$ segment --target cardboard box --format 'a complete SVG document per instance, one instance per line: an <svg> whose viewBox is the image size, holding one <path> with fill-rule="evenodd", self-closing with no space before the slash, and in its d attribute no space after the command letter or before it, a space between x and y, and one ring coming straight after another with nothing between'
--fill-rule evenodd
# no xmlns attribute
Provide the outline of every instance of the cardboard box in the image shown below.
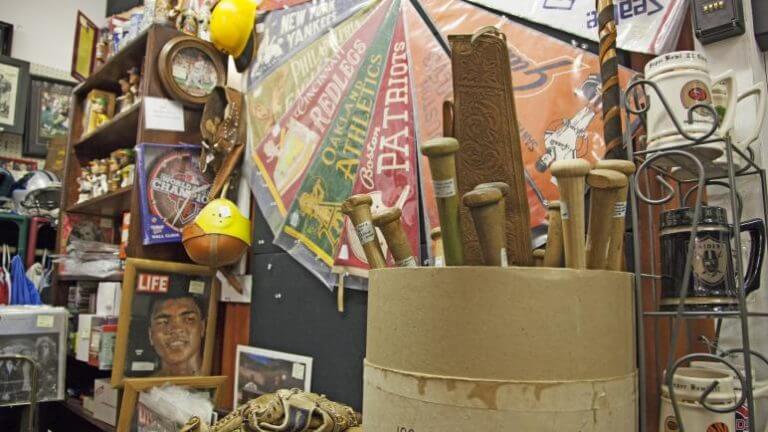
<svg viewBox="0 0 768 432"><path fill-rule="evenodd" d="M92 325L95 315L91 314L78 314L78 322L75 346L75 355L76 359L87 363L89 361L90 339L92 329Z"/></svg>
<svg viewBox="0 0 768 432"><path fill-rule="evenodd" d="M82 396L81 399L82 399L83 409L84 409L92 414L95 408L94 403L93 397L87 396Z"/></svg>
<svg viewBox="0 0 768 432"><path fill-rule="evenodd" d="M112 426L116 426L117 420L117 407L108 405L103 403L94 402L93 417Z"/></svg>
<svg viewBox="0 0 768 432"><path fill-rule="evenodd" d="M96 304L96 315L103 316L115 316L119 315L119 307L121 292L121 282L100 282L97 289Z"/></svg>
<svg viewBox="0 0 768 432"><path fill-rule="evenodd" d="M363 409L365 432L409 431L430 432L482 430L495 431L508 430L558 432L632 432L638 427L632 275L620 272L512 267L449 267L445 268L402 268L371 271L368 307L367 356L365 365Z"/></svg>

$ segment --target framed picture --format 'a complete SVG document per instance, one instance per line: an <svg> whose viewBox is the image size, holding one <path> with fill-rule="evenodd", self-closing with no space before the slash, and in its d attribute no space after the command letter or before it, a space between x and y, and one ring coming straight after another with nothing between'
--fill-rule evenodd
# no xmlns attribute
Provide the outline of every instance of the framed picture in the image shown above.
<svg viewBox="0 0 768 432"><path fill-rule="evenodd" d="M26 109L28 101L29 81L29 63L6 56L0 56L0 131L20 135L24 133Z"/></svg>
<svg viewBox="0 0 768 432"><path fill-rule="evenodd" d="M79 81L83 81L89 77L93 70L94 64L97 40L98 40L98 27L80 11L78 11L77 18L71 69L71 75Z"/></svg>
<svg viewBox="0 0 768 432"><path fill-rule="evenodd" d="M191 36L178 36L168 41L159 53L158 72L164 88L170 96L188 106L199 106L204 104L215 87L225 85L226 79L226 66L221 55L212 44Z"/></svg>
<svg viewBox="0 0 768 432"><path fill-rule="evenodd" d="M219 283L215 276L216 270L197 265L138 259L127 259L123 282L118 325L118 330L111 381L113 386L121 387L124 378L164 377L178 376L204 376L210 374L214 344Z"/></svg>
<svg viewBox="0 0 768 432"><path fill-rule="evenodd" d="M71 94L75 84L44 77L32 76L31 80L27 119L27 127L22 155L40 158L46 158L50 142L56 138L66 138L69 130L69 120L71 101Z"/></svg>
<svg viewBox="0 0 768 432"><path fill-rule="evenodd" d="M129 432L176 432L191 417L198 414L186 409L184 402L190 398L202 397L212 402L215 406L226 378L225 376L209 376L205 377L193 377L125 379L117 430ZM153 389L160 389L163 393L152 392ZM163 391L171 387L172 391ZM181 425L179 419L184 419Z"/></svg>
<svg viewBox="0 0 768 432"><path fill-rule="evenodd" d="M297 388L309 392L311 388L312 368L313 359L310 357L246 346L238 345L236 360L236 371L234 391L234 409L248 401L267 393L273 393L280 389Z"/></svg>
<svg viewBox="0 0 768 432"><path fill-rule="evenodd" d="M0 168L4 168L12 174L15 179L19 179L29 172L34 171L38 169L38 162L34 160L12 158L8 157L0 156Z"/></svg>
<svg viewBox="0 0 768 432"><path fill-rule="evenodd" d="M0 55L11 56L12 45L13 37L13 32L14 26L10 23L0 21Z"/></svg>

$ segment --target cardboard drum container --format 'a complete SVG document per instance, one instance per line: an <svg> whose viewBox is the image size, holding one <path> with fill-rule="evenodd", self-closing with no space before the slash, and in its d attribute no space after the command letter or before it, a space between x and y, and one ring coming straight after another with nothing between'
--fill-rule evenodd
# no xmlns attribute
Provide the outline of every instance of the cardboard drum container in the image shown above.
<svg viewBox="0 0 768 432"><path fill-rule="evenodd" d="M368 302L367 352L364 379L364 428L366 432L525 431L575 432L580 431L630 432L637 430L637 400L632 275L620 272L542 268L463 267L425 268L388 268L371 272Z"/></svg>

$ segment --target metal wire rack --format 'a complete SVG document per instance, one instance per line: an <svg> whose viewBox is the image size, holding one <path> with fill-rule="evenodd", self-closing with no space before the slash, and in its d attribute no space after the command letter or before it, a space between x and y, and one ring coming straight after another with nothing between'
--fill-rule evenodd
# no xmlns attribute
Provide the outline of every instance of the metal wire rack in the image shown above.
<svg viewBox="0 0 768 432"><path fill-rule="evenodd" d="M701 406L713 412L736 412L746 401L749 411L749 430L755 431L755 403L752 385L753 379L752 358L756 357L768 365L768 358L750 349L749 318L767 318L768 312L750 312L747 307L740 233L742 218L742 198L737 191L738 180L747 176L759 176L761 192L763 222L768 218L768 196L766 190L766 173L753 159L754 155L751 150L740 149L732 145L730 136L718 136L718 114L710 104L696 104L688 109L687 123L693 122L695 112L707 111L713 120L709 132L700 136L693 136L687 133L673 113L666 99L654 82L642 79L631 82L625 93L625 119L629 125L631 116L638 116L645 124L645 115L652 102L661 104L683 140L680 144L636 151L629 132L625 132L629 158L639 165L630 186L631 216L635 232L633 238L636 304L640 406L640 432L655 430L653 426L649 427L646 404L645 381L648 363L652 360L658 376L662 376L661 366L665 368L664 380L680 432L686 431L672 382L675 372L679 367L693 360L705 360L721 363L733 372L740 382L742 391L736 405L724 407L711 406L706 398L715 388L715 382L702 392L698 400ZM731 212L734 269L738 309L730 311L695 311L686 309L695 243L702 206L703 190L708 186L723 187L727 190ZM682 206L691 206L693 212L682 284L675 311L659 311L658 296L661 275L656 267L654 223L654 207L670 202L677 197ZM676 351L681 338L681 325L690 319L716 319L716 338L710 343L711 353L696 353L677 358ZM645 319L669 318L672 324L668 358L663 362L659 361L657 348L654 359L647 359L645 349ZM740 319L741 335L741 347L723 352L717 345L722 319ZM712 144L723 146L727 164L714 164L711 160L697 156L697 149ZM654 198L647 196L652 174L665 191L663 196ZM647 228L644 233L640 234L640 202L645 204ZM653 311L644 311L644 297L648 284L653 300ZM652 322L656 347L662 342L657 324ZM641 258L642 253L648 254L650 265L643 269ZM729 357L739 354L743 357L742 364L737 366ZM661 395L662 382L659 378L655 390ZM683 194L681 184L690 188ZM677 181L677 187L670 184L669 179ZM647 242L646 247L641 247L642 242ZM736 167L735 161L739 162L740 168Z"/></svg>

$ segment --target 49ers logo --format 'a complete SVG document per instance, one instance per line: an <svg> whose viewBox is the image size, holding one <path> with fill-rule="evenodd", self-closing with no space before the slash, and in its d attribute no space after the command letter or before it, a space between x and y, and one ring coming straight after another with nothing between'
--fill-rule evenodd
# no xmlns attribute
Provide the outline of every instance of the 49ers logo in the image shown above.
<svg viewBox="0 0 768 432"><path fill-rule="evenodd" d="M202 209L208 201L207 195L211 180L200 171L198 159L187 152L177 151L172 151L160 157L155 161L148 177L148 191L150 211L154 217L161 218L165 224L176 231L180 231L182 227L193 220Z"/></svg>

